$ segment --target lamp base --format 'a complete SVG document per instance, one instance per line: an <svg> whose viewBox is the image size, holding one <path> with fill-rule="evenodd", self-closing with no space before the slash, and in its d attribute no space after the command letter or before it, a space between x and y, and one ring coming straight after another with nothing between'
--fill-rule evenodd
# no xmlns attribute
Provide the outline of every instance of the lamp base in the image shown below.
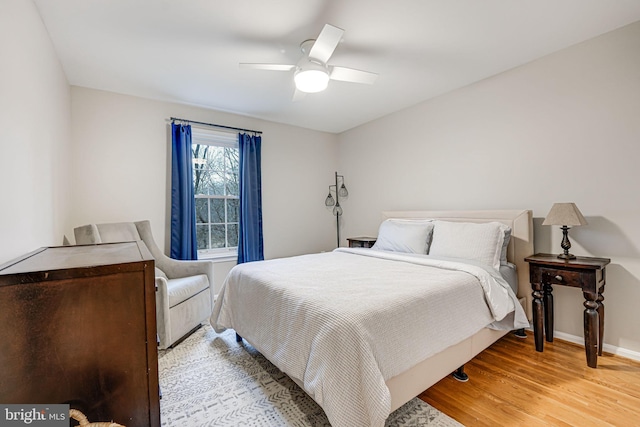
<svg viewBox="0 0 640 427"><path fill-rule="evenodd" d="M568 260L574 259L577 257L574 255L569 253L569 249L571 248L571 244L568 235L568 231L570 227L563 225L561 229L563 233L563 238L561 244L561 246L564 252L558 256L558 258Z"/></svg>

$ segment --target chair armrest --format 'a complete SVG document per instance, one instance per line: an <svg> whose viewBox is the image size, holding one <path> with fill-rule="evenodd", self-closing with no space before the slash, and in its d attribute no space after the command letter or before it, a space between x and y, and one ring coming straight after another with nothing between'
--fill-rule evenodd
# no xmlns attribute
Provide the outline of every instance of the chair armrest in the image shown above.
<svg viewBox="0 0 640 427"><path fill-rule="evenodd" d="M212 290L212 295L215 287L213 267L214 263L206 260L190 261L184 261L172 259L163 253L154 241L151 230L149 220L135 222L135 225L141 238L155 259L155 265L166 274L169 279L173 279L186 277L201 274L206 274L208 278L210 287Z"/></svg>
<svg viewBox="0 0 640 427"><path fill-rule="evenodd" d="M202 274L204 274L208 276L210 286L213 287L214 283L213 274L214 270L213 269L214 264L212 261L204 260L183 261L170 258L165 256L161 259L156 259L156 265L166 274L168 278L173 279L187 277Z"/></svg>

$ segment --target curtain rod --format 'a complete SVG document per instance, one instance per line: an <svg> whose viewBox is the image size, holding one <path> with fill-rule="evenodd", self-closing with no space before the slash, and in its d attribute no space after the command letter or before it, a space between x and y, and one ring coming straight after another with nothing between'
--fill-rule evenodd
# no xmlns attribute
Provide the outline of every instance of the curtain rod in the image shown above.
<svg viewBox="0 0 640 427"><path fill-rule="evenodd" d="M202 122L184 119L172 117L171 116L170 120L175 121L181 121L183 122L196 124L214 127L227 129L234 130L249 132L257 134L261 134L263 132L249 129L240 128L228 126L216 124Z"/></svg>

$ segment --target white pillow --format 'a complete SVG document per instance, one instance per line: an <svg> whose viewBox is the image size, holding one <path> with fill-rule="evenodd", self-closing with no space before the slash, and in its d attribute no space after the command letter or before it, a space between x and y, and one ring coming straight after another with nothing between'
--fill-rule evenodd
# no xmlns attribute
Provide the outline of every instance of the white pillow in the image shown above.
<svg viewBox="0 0 640 427"><path fill-rule="evenodd" d="M387 219L380 226L376 242L371 249L410 253L426 254L428 251L428 247L433 229L433 222L429 220L419 220Z"/></svg>
<svg viewBox="0 0 640 427"><path fill-rule="evenodd" d="M502 250L505 239L505 230L510 227L498 222L474 223L441 221L435 220L433 235L428 255L474 260L498 270L500 266Z"/></svg>

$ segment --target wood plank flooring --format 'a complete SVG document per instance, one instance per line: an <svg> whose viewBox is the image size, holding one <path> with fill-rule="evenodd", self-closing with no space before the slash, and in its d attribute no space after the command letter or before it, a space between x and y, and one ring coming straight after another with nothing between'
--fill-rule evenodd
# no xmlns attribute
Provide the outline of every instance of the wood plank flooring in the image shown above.
<svg viewBox="0 0 640 427"><path fill-rule="evenodd" d="M544 353L535 352L532 333L528 331L528 339L522 340L509 334L481 353L464 367L470 378L466 383L459 382L448 376L418 396L423 400L466 426L602 426L631 427L640 426L640 362L609 354L598 357L598 369L587 368L584 347L556 339L551 343L545 342Z"/></svg>

